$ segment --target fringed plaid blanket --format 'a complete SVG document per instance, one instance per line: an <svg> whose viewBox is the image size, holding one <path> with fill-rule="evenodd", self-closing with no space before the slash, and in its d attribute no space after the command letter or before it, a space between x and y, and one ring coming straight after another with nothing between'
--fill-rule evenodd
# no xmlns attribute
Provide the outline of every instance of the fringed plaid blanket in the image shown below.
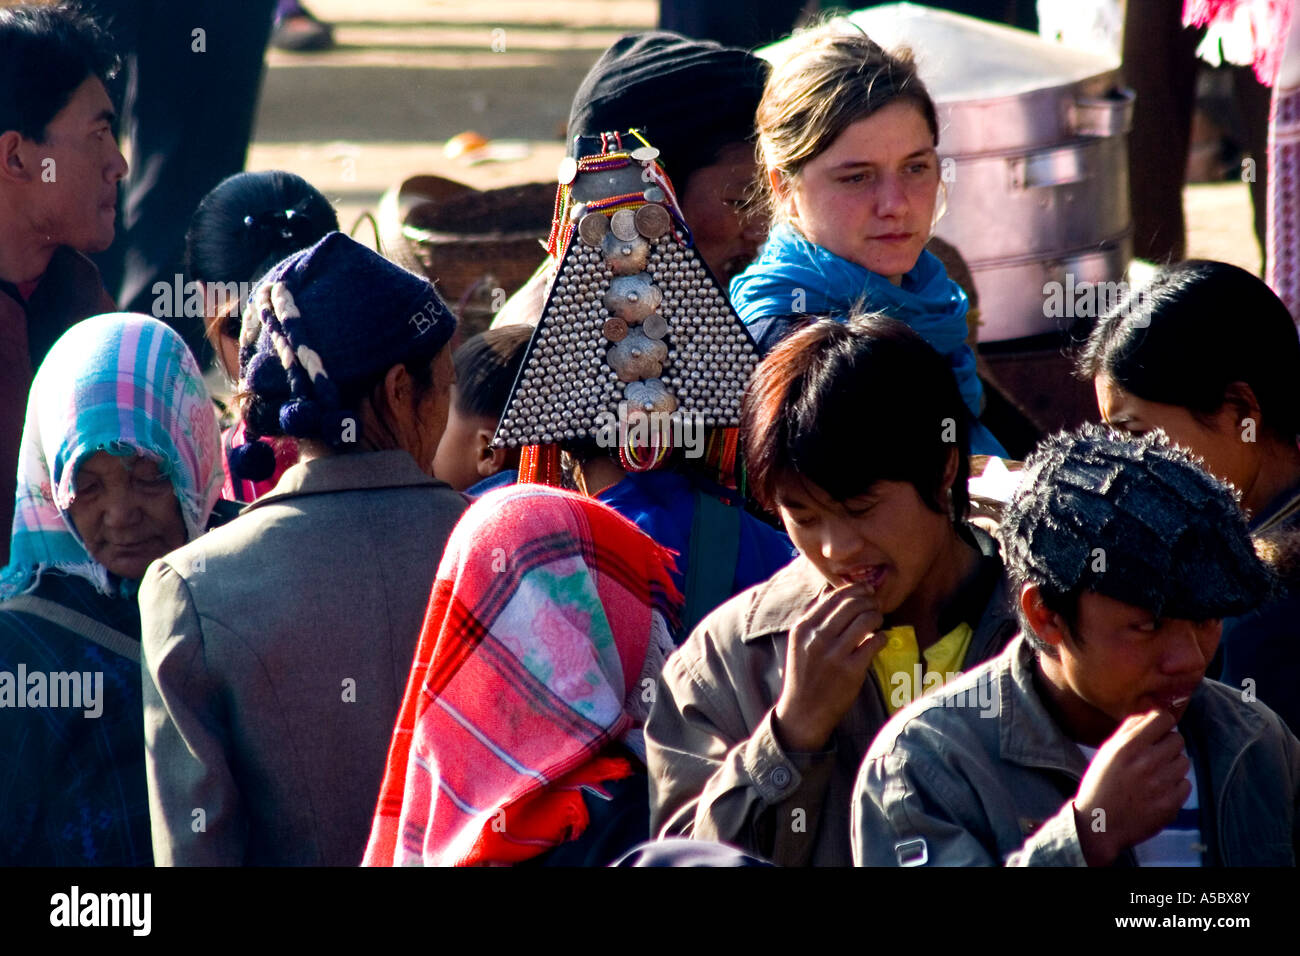
<svg viewBox="0 0 1300 956"><path fill-rule="evenodd" d="M648 660L656 661L656 645L671 648L664 622L675 629L681 598L671 580L672 555L608 507L585 497L540 486L518 485L485 494L465 514L452 534L440 566L388 756L387 767L363 865L464 865L519 862L579 835L587 821L580 788L629 775L631 763L601 752L620 739L633 746L645 712L636 713Z"/></svg>

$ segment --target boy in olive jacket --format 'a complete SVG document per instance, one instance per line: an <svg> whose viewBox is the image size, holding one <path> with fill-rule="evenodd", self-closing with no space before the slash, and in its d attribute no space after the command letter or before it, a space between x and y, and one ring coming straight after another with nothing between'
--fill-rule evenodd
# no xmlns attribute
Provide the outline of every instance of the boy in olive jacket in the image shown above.
<svg viewBox="0 0 1300 956"><path fill-rule="evenodd" d="M857 779L853 802L853 856L858 865L1104 865L1191 866L1295 865L1299 832L1300 744L1279 718L1248 691L1203 678L1218 645L1222 618L1250 609L1266 594L1270 578L1252 550L1246 526L1230 490L1159 434L1126 440L1089 426L1047 440L1026 464L1025 479L1003 518L1001 533L1023 632L1001 656L893 718L873 743Z"/></svg>

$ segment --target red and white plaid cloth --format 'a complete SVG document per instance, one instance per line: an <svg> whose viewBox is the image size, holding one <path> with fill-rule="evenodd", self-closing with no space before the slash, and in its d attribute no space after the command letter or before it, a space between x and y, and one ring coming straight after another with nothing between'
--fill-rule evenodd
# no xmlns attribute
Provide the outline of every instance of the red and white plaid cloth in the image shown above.
<svg viewBox="0 0 1300 956"><path fill-rule="evenodd" d="M640 699L647 668L672 648L669 629L676 628L681 599L671 579L672 555L607 506L577 494L534 485L517 485L488 493L473 504L453 531L440 566L389 753L387 767L363 865L465 865L518 863L579 835L587 820L580 789L631 774L630 762L608 752L611 744L622 740L635 750L642 715L627 701Z"/></svg>

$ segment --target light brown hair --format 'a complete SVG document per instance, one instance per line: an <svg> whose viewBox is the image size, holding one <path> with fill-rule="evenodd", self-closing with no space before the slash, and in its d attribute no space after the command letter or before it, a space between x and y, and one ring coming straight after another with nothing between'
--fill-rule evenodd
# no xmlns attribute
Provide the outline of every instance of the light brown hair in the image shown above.
<svg viewBox="0 0 1300 956"><path fill-rule="evenodd" d="M937 147L939 138L937 114L933 100L918 74L911 50L905 47L889 52L861 32L847 32L824 26L797 34L785 59L775 65L768 79L756 117L758 133L758 162L764 171L758 186L774 221L780 218L780 203L771 188L767 171L775 169L790 178L797 177L805 164L830 147L846 128L898 100L913 102L923 115Z"/></svg>

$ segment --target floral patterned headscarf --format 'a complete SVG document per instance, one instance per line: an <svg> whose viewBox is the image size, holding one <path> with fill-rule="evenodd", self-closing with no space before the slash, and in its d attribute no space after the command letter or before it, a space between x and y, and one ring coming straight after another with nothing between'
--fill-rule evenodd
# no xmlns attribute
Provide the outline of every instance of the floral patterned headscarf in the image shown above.
<svg viewBox="0 0 1300 956"><path fill-rule="evenodd" d="M485 494L463 514L443 554L394 734L364 865L463 865L520 863L580 834L589 821L581 792L633 774L632 756L644 760L643 728L652 695L648 693L673 646L671 630L678 625L681 597L671 579L673 556L608 506L580 495L524 483Z"/></svg>

